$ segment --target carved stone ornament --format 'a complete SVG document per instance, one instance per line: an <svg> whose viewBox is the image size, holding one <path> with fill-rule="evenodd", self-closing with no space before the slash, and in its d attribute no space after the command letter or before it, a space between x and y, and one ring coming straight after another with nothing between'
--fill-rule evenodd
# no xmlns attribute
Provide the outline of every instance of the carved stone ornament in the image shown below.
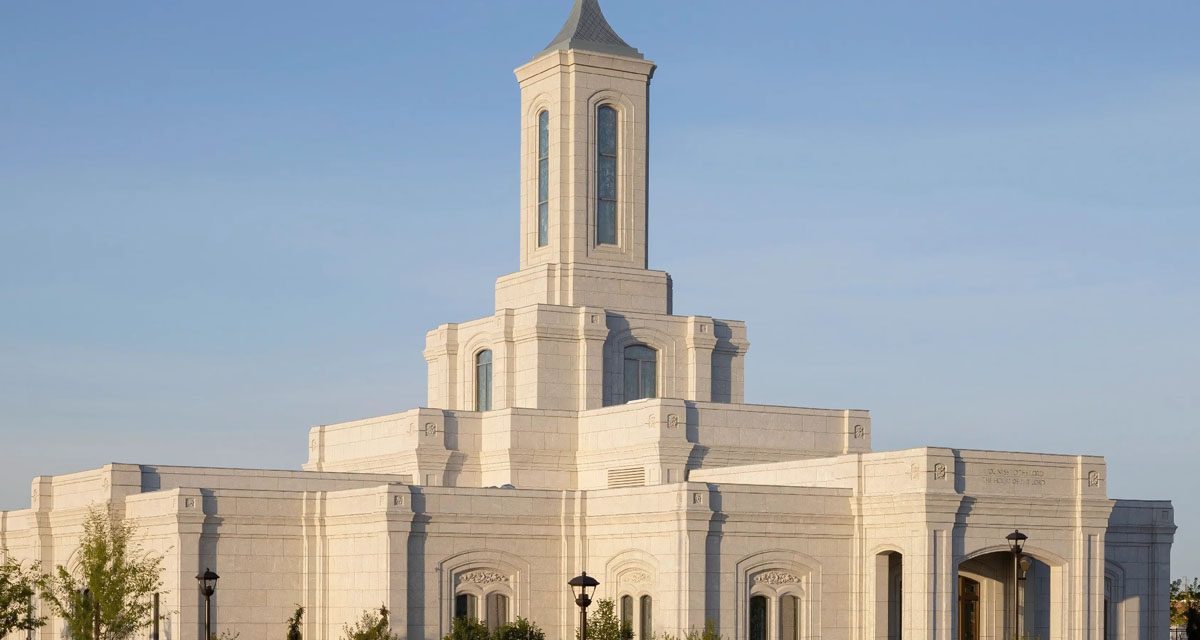
<svg viewBox="0 0 1200 640"><path fill-rule="evenodd" d="M318 439L314 437L310 441L310 449L314 451L318 449L319 443Z"/></svg>
<svg viewBox="0 0 1200 640"><path fill-rule="evenodd" d="M196 502L195 498L185 498L184 503L184 508L192 509L196 507Z"/></svg>
<svg viewBox="0 0 1200 640"><path fill-rule="evenodd" d="M756 575L754 579L755 583L774 585L795 584L801 582L798 577L790 573L784 571L772 570Z"/></svg>
<svg viewBox="0 0 1200 640"><path fill-rule="evenodd" d="M484 570L478 570L464 574L459 577L459 583L488 584L501 583L505 583L509 581L509 577L496 571Z"/></svg>
<svg viewBox="0 0 1200 640"><path fill-rule="evenodd" d="M704 504L704 494L700 492L693 493L692 504Z"/></svg>
<svg viewBox="0 0 1200 640"><path fill-rule="evenodd" d="M679 419L676 414L669 414L667 418L667 425L668 429L675 429L678 427Z"/></svg>
<svg viewBox="0 0 1200 640"><path fill-rule="evenodd" d="M853 429L853 435L854 439L863 439L865 436L865 429L863 425L855 425Z"/></svg>
<svg viewBox="0 0 1200 640"><path fill-rule="evenodd" d="M946 465L941 463L934 464L933 474L935 480L944 480L947 474L947 470Z"/></svg>
<svg viewBox="0 0 1200 640"><path fill-rule="evenodd" d="M653 412L649 412L647 415L647 426L651 428L655 428L657 426L658 422L656 414Z"/></svg>
<svg viewBox="0 0 1200 640"><path fill-rule="evenodd" d="M436 435L437 431L437 425L431 422L425 424L425 435L428 437L432 437Z"/></svg>
<svg viewBox="0 0 1200 640"><path fill-rule="evenodd" d="M920 478L920 467L915 463L910 464L910 475L911 479L916 480Z"/></svg>
<svg viewBox="0 0 1200 640"><path fill-rule="evenodd" d="M1098 472L1094 470L1088 472L1088 486L1092 488L1099 487L1101 481L1100 476Z"/></svg>
<svg viewBox="0 0 1200 640"><path fill-rule="evenodd" d="M650 576L647 572L640 570L635 570L624 573L621 577L621 581L636 584L642 584L650 582Z"/></svg>

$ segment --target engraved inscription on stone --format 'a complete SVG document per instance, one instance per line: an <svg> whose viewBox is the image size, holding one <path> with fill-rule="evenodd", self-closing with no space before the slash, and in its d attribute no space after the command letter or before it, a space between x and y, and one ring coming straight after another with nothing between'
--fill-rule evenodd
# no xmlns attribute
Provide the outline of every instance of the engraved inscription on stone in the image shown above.
<svg viewBox="0 0 1200 640"><path fill-rule="evenodd" d="M853 429L854 439L863 439L865 436L865 429L863 425L855 425Z"/></svg>
<svg viewBox="0 0 1200 640"><path fill-rule="evenodd" d="M1098 472L1094 470L1088 472L1088 486L1093 488L1099 487L1101 480L1100 476Z"/></svg>
<svg viewBox="0 0 1200 640"><path fill-rule="evenodd" d="M934 470L933 472L935 480L945 480L947 473L947 469L946 465L941 463L934 464Z"/></svg>
<svg viewBox="0 0 1200 640"><path fill-rule="evenodd" d="M1018 467L989 467L984 470L983 478L984 484L997 485L1024 486L1045 486L1045 472L1041 470Z"/></svg>

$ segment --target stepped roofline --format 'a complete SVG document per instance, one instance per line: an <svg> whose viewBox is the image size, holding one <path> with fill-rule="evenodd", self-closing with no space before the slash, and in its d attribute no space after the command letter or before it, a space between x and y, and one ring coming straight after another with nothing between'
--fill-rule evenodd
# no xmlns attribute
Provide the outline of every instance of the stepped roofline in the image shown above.
<svg viewBox="0 0 1200 640"><path fill-rule="evenodd" d="M605 18L597 0L576 0L564 26L547 47L537 54L536 58L552 51L563 50L580 50L643 59L645 58L638 50L627 43L618 35Z"/></svg>

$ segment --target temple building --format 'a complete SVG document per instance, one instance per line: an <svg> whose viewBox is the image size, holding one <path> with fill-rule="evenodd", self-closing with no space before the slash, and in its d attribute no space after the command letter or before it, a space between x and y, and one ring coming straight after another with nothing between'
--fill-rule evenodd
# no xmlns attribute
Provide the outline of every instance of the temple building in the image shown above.
<svg viewBox="0 0 1200 640"><path fill-rule="evenodd" d="M410 640L440 640L458 615L479 618L492 628L520 616L538 623L551 639L573 639L579 614L566 582L584 570L600 581L596 597L612 598L639 640L701 628L710 620L730 640L1000 640L1021 636L1046 640L1130 640L1167 638L1169 562L1174 526L1170 501L1112 499L1103 457L930 448L874 452L868 411L745 404L743 371L750 345L744 321L673 314L671 276L648 264L648 97L655 64L614 32L595 0L577 0L559 35L515 72L520 89L519 269L496 282L493 315L439 326L426 334L427 407L309 430L307 463L292 471L112 464L82 473L33 479L30 509L0 513L0 544L16 556L52 566L70 562L89 505L104 505L137 524L148 548L166 555L163 640L195 640L203 636L203 603L194 576L209 567L222 577L213 602L214 625L248 640L278 637L296 604L306 606L305 639L334 640L364 609L388 605L396 632ZM1006 537L1018 529L1028 537L1018 557ZM40 632L40 640L58 640L63 630L57 620Z"/></svg>

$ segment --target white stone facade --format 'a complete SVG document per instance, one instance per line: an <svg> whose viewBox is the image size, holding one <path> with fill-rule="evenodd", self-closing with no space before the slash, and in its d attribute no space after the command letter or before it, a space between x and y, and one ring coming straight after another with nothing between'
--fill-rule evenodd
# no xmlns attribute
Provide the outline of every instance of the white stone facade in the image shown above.
<svg viewBox="0 0 1200 640"><path fill-rule="evenodd" d="M639 639L716 624L725 637L740 640L968 640L1013 637L1008 590L1014 579L1005 535L1017 527L1028 534L1029 567L1019 595L1019 634L1049 640L1166 639L1173 514L1170 502L1113 500L1106 495L1107 472L1103 458L927 448L873 453L868 412L744 404L745 323L672 313L670 276L647 268L647 105L653 65L609 31L594 0L579 0L560 40L517 71L522 97L520 270L497 281L494 316L438 327L427 335L428 408L310 430L309 459L301 472L114 465L83 473L34 479L29 510L0 513L0 543L13 555L51 565L69 563L88 505L103 504L139 525L148 547L166 555L164 640L193 640L201 636L201 601L193 576L210 566L222 576L214 604L216 627L255 640L279 636L295 604L306 606L305 638L332 640L363 610L385 603L394 613L395 629L411 640L443 637L458 608L491 622L523 616L545 627L550 638L572 639L578 614L565 583L583 569L600 579L598 594L624 604ZM598 109L607 105L616 111L615 243L598 240ZM57 639L62 629L55 623L40 632L40 640ZM649 348L653 360L638 360L629 349ZM541 145L544 111L549 144Z"/></svg>

